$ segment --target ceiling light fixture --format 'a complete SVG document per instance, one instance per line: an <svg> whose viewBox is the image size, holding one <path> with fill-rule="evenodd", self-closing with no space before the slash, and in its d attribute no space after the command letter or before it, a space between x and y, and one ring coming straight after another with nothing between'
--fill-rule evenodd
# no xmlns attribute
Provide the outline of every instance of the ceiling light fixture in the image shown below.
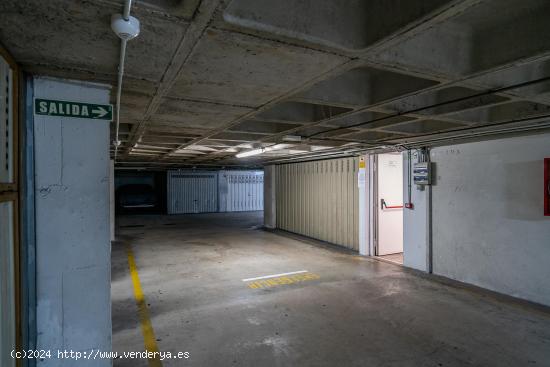
<svg viewBox="0 0 550 367"><path fill-rule="evenodd" d="M282 138L283 141L296 142L301 142L302 140L302 136L298 135L287 135Z"/></svg>
<svg viewBox="0 0 550 367"><path fill-rule="evenodd" d="M261 149L256 149L236 154L236 157L239 158L243 158L252 156L260 154L264 152L266 150L263 148L259 148Z"/></svg>
<svg viewBox="0 0 550 367"><path fill-rule="evenodd" d="M242 158L256 155L268 152L285 148L288 144L276 144L263 148L256 149L244 152L239 153L235 156L238 158Z"/></svg>

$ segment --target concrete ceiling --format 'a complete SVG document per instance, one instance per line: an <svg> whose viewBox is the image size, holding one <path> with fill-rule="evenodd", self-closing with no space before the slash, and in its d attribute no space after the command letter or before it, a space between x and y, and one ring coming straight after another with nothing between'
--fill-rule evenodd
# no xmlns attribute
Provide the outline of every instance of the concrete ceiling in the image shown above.
<svg viewBox="0 0 550 367"><path fill-rule="evenodd" d="M427 145L459 137L525 130L541 131L549 127L550 97L550 3L546 0L276 0L136 0L131 13L142 22L141 36L129 42L121 108L120 146L117 158L118 167L255 166L267 163L351 153L373 148ZM110 31L110 15L122 12L123 0L3 0L0 4L0 41L27 71L36 74L115 84L120 40ZM261 147L270 147L264 154L243 159L236 158L235 153Z"/></svg>

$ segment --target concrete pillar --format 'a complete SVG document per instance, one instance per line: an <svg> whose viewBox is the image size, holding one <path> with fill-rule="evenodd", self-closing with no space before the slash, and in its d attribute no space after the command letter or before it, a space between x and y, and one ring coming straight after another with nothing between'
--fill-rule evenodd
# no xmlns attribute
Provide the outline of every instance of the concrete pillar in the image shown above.
<svg viewBox="0 0 550 367"><path fill-rule="evenodd" d="M38 366L74 365L76 363L57 360L57 350L88 351L92 349L106 351L111 351L110 273L109 158L109 121L67 117L34 115L35 160L36 256L37 300L37 350L51 350L54 358L37 361ZM37 77L34 84L34 98L107 104L110 99L110 90L105 86ZM110 366L112 361L106 360L78 361L78 365Z"/></svg>
<svg viewBox="0 0 550 367"><path fill-rule="evenodd" d="M264 167L264 226L268 228L272 229L276 228L276 171L274 165Z"/></svg>
<svg viewBox="0 0 550 367"><path fill-rule="evenodd" d="M366 156L368 176L368 181L369 185L368 190L367 201L368 235L368 247L370 256L375 256L375 239L376 225L375 220L377 208L376 205L377 197L376 199L375 184L375 180L376 154L371 154Z"/></svg>
<svg viewBox="0 0 550 367"><path fill-rule="evenodd" d="M110 240L113 241L115 240L115 181L114 164L114 160L111 159L110 162L109 178L110 192Z"/></svg>
<svg viewBox="0 0 550 367"><path fill-rule="evenodd" d="M410 201L413 205L413 209L404 208L403 223L403 229L404 265L418 270L429 271L429 267L430 257L428 245L429 235L429 210L428 203L429 187L424 188L414 185L410 168L418 161L419 151L411 151L410 157L408 152L403 152L403 187L404 191L403 196L405 202L409 201L409 181L410 183Z"/></svg>
<svg viewBox="0 0 550 367"><path fill-rule="evenodd" d="M370 255L368 239L369 227L368 197L369 191L369 179L367 163L367 157L361 156L360 158L357 184L359 193L358 197L359 203L358 202L359 213L358 217L359 223L358 222L359 234L359 253L362 255Z"/></svg>

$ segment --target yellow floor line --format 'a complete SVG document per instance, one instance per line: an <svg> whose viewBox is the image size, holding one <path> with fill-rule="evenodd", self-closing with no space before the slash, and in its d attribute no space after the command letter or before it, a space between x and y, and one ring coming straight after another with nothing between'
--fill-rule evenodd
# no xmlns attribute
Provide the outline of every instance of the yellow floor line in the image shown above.
<svg viewBox="0 0 550 367"><path fill-rule="evenodd" d="M157 357L148 359L149 365L151 367L162 367L162 363L157 355L159 351L155 335L149 315L148 309L145 300L142 290L133 252L130 245L128 244L126 249L127 253L129 267L134 290L134 296L137 304L141 327L144 340L145 349L149 352L154 352Z"/></svg>

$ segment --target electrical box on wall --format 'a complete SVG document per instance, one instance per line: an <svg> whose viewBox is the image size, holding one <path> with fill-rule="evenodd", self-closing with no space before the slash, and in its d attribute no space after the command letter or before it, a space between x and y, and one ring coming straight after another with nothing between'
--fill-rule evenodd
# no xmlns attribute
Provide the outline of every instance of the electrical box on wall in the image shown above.
<svg viewBox="0 0 550 367"><path fill-rule="evenodd" d="M546 216L550 216L550 158L545 158L544 161L544 197L543 201L544 207L544 215Z"/></svg>
<svg viewBox="0 0 550 367"><path fill-rule="evenodd" d="M423 186L424 185L431 185L431 162L420 162L414 164L413 171L413 178L414 184Z"/></svg>

